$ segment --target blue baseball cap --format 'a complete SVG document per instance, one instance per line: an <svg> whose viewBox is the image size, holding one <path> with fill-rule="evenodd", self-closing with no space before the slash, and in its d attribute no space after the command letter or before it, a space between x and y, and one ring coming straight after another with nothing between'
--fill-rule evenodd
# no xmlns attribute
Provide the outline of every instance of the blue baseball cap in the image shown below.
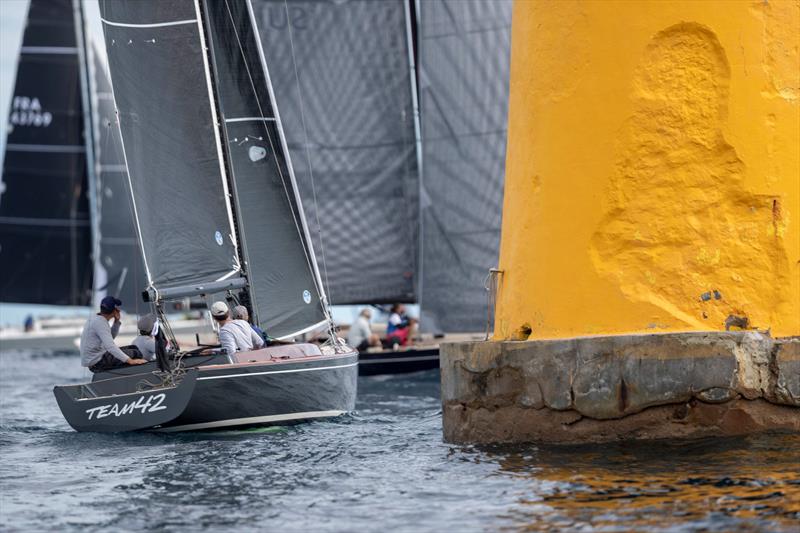
<svg viewBox="0 0 800 533"><path fill-rule="evenodd" d="M122 305L122 301L112 296L106 296L101 300L100 307L101 311L106 312L111 312L118 308Z"/></svg>

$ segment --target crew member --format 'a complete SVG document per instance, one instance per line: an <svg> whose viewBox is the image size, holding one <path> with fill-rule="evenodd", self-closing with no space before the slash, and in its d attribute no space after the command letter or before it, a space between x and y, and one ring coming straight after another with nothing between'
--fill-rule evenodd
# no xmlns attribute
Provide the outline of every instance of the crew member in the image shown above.
<svg viewBox="0 0 800 533"><path fill-rule="evenodd" d="M129 365L137 365L147 363L133 346L122 349L115 344L114 339L117 335L121 326L120 311L121 301L113 296L107 296L101 300L100 312L87 320L82 332L80 344L81 362L84 367L88 367L93 372L100 372ZM109 326L109 320L114 320L113 326Z"/></svg>
<svg viewBox="0 0 800 533"><path fill-rule="evenodd" d="M144 359L148 361L155 361L156 357L156 350L155 339L152 334L155 323L155 316L150 313L139 318L137 323L137 327L139 331L139 335L133 340L132 345L138 349Z"/></svg>
<svg viewBox="0 0 800 533"><path fill-rule="evenodd" d="M265 344L264 340L255 332L248 322L240 319L231 319L229 309L225 302L217 301L211 307L211 313L213 318L217 321L220 326L219 335L220 343L227 354L233 355L238 351L250 351L254 349L263 347Z"/></svg>
<svg viewBox="0 0 800 533"><path fill-rule="evenodd" d="M387 325L387 344L390 346L397 344L403 346L407 344L411 334L411 330L416 322L416 320L407 316L405 310L404 304L394 304L391 309L391 313Z"/></svg>
<svg viewBox="0 0 800 533"><path fill-rule="evenodd" d="M235 320L239 319L249 323L254 331L266 342L270 341L267 334L258 326L250 322L248 309L243 305L238 305L233 308L232 314L232 318Z"/></svg>
<svg viewBox="0 0 800 533"><path fill-rule="evenodd" d="M370 324L371 312L370 308L363 308L358 317L351 326L348 332L347 343L359 351L365 351L371 346L378 346L381 344L378 335L372 333Z"/></svg>

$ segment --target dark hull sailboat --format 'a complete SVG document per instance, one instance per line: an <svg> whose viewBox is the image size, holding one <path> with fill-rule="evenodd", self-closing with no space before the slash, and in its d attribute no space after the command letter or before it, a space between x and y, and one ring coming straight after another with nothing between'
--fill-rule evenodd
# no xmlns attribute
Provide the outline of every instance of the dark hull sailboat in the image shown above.
<svg viewBox="0 0 800 533"><path fill-rule="evenodd" d="M237 354L237 359L242 362L232 363L226 355L210 353L193 355L183 359L181 381L164 385L159 380L161 375L153 363L96 374L93 383L55 388L57 401L70 425L78 431L128 431L146 429L165 431L186 431L269 425L283 425L316 419L335 417L353 410L356 388L358 356L355 351L324 356L315 345L293 345L292 349L301 356L281 356L288 348L284 346Z"/></svg>
<svg viewBox="0 0 800 533"><path fill-rule="evenodd" d="M308 231L250 1L226 0L105 0L99 5L112 92L118 115L122 151L148 286L145 296L160 318L156 330L157 362L95 374L92 383L55 387L55 394L65 419L79 431L190 430L295 422L339 415L355 408L358 353L336 337ZM179 352L163 313L165 302L188 297L214 298L246 306L254 323L277 339L293 339L309 331L328 328L330 338L325 345L287 344L232 354L208 347L190 352Z"/></svg>

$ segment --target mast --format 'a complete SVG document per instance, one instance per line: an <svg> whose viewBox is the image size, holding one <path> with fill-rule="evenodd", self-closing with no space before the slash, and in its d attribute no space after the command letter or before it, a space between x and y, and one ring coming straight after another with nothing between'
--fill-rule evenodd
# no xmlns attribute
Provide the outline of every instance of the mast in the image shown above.
<svg viewBox="0 0 800 533"><path fill-rule="evenodd" d="M418 199L419 213L418 220L417 273L417 302L421 304L423 297L423 238L424 218L422 214L424 195L424 180L422 149L422 140L418 94L418 82L415 57L416 47L412 25L419 26L417 21L419 12L418 3L415 3L415 17L413 23L410 5L411 2L417 2L417 0L403 0L406 25L406 33L410 80L410 86L413 114L418 183Z"/></svg>
<svg viewBox="0 0 800 533"><path fill-rule="evenodd" d="M80 77L80 90L82 105L84 140L86 148L86 171L88 186L88 197L91 232L91 261L93 266L92 287L92 305L99 306L98 284L101 270L100 241L100 218L98 198L98 179L96 169L96 163L93 112L92 100L90 94L88 49L86 45L86 37L84 29L84 20L82 0L72 0L75 28Z"/></svg>

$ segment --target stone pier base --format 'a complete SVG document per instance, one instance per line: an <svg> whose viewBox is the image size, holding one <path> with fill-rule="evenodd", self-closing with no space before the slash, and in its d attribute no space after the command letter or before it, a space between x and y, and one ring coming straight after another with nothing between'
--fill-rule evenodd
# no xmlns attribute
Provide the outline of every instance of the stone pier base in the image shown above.
<svg viewBox="0 0 800 533"><path fill-rule="evenodd" d="M441 368L444 436L447 442L466 443L537 442L546 443L580 443L632 439L685 438L738 435L768 430L800 431L800 338L774 339L765 333L745 332L680 333L577 338L558 340L444 343L441 347Z"/></svg>

